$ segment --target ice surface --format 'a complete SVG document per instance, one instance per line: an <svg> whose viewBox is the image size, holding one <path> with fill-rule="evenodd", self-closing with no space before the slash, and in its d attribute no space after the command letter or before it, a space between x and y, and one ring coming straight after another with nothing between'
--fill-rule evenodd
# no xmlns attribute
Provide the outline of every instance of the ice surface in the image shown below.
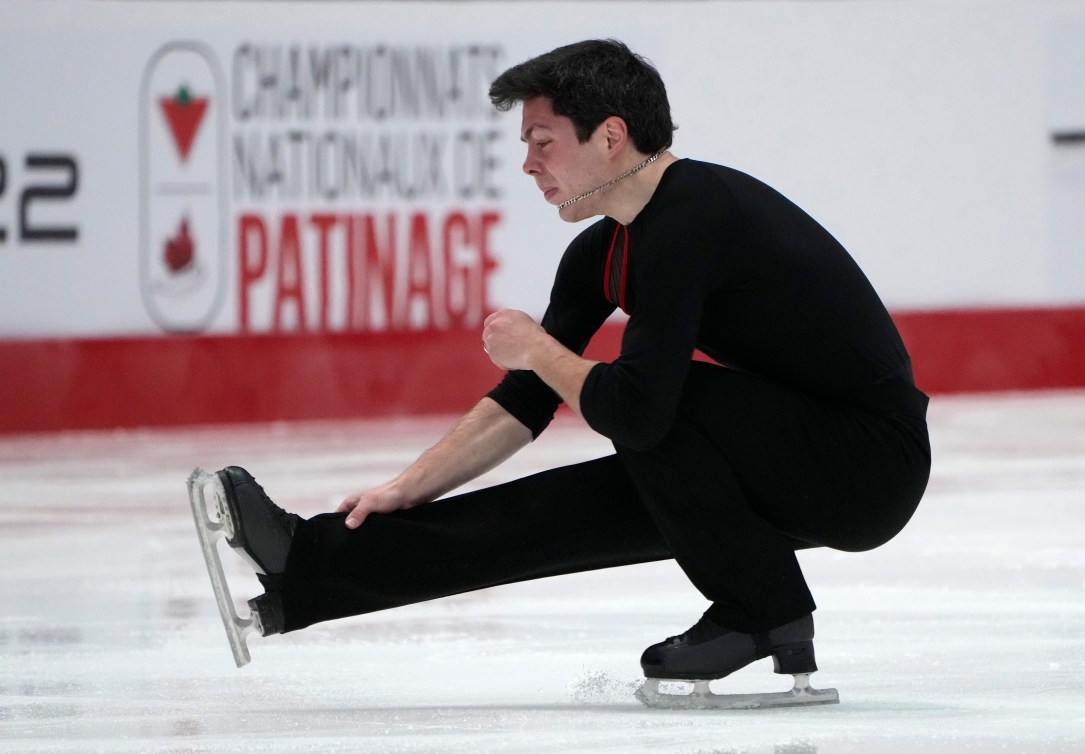
<svg viewBox="0 0 1085 754"><path fill-rule="evenodd" d="M815 752L1085 752L1085 392L1022 396L936 398L931 407L936 464L928 494L907 531L882 549L861 555L811 550L800 555L819 604L816 687L838 687L841 704L797 710L677 712L646 709L633 699L642 648L691 625L706 605L670 562L515 585L322 625L281 637L250 639L253 663L234 668L194 532L184 484L193 466L246 465L279 503L307 516L331 508L348 492L387 478L439 436L449 420L353 422L51 435L0 439L0 752L537 752L570 751L811 754ZM532 447L483 481L487 483L608 452L606 442L569 419L559 421ZM717 692L784 691L792 679L774 675L766 659L713 686ZM243 562L224 550L223 557L237 602L255 594L259 585Z"/></svg>

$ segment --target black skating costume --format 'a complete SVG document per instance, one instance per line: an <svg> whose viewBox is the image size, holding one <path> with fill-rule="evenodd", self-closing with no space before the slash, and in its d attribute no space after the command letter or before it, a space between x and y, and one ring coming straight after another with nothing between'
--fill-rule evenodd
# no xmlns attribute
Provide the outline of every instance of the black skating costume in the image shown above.
<svg viewBox="0 0 1085 754"><path fill-rule="evenodd" d="M725 167L683 159L667 167L652 199L628 227L604 218L576 237L561 262L543 325L557 339L578 353L618 305L630 314L618 360L592 368L579 399L586 422L613 441L616 454L390 514L372 514L359 529L347 530L339 513L298 522L285 571L264 582L281 594L284 629L527 579L673 557L712 605L707 614L720 627L750 633L767 631L808 614L815 606L793 553L811 545L863 551L893 537L911 517L927 483L931 457L925 421L927 397L914 387L909 357L888 313L855 262L828 232L783 196L754 178ZM511 372L489 395L537 435L551 419L560 399L531 372ZM691 361L695 347L722 365Z"/></svg>

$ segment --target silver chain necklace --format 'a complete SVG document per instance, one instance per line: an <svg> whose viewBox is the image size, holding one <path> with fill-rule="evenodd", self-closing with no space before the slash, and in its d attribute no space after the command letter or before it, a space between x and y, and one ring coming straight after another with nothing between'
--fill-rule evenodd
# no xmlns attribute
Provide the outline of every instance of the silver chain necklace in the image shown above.
<svg viewBox="0 0 1085 754"><path fill-rule="evenodd" d="M614 179L594 189L571 198L558 205L559 211L576 202L591 196L642 170L662 156L666 151L666 147L646 159L641 163Z"/></svg>

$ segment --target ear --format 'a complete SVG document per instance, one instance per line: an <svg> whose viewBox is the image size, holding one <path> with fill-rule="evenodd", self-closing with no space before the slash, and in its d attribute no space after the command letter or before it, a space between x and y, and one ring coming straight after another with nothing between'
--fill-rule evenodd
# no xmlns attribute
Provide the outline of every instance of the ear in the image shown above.
<svg viewBox="0 0 1085 754"><path fill-rule="evenodd" d="M605 135L608 152L615 154L619 153L629 142L628 130L624 119L617 116L611 116L601 124Z"/></svg>

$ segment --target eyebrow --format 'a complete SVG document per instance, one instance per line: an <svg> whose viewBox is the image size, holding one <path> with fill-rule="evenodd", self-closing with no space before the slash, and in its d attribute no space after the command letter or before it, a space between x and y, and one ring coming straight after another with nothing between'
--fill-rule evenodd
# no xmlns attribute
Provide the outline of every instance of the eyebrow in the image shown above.
<svg viewBox="0 0 1085 754"><path fill-rule="evenodd" d="M532 134L537 128L545 130L552 130L546 125L539 123L532 123L523 133L520 140L524 142L528 141L531 137Z"/></svg>

